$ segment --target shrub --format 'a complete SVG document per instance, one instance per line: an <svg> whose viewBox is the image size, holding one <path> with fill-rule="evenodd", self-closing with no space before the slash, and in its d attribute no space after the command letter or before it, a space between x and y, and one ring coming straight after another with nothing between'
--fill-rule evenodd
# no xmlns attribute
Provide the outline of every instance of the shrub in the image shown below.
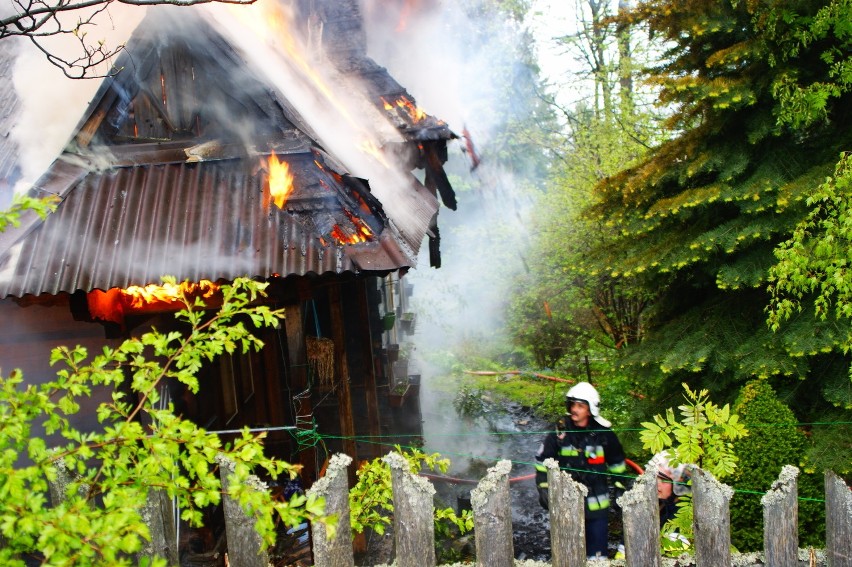
<svg viewBox="0 0 852 567"><path fill-rule="evenodd" d="M789 464L800 467L801 472L798 481L800 497L822 498L822 473L803 460L808 443L804 433L796 427L781 425L797 423L797 419L791 409L779 400L772 386L766 380L754 380L742 387L733 409L749 427L749 436L734 441L734 450L741 464L734 478L734 486L741 491L766 492L777 478L784 464ZM739 549L745 551L763 549L763 511L760 494L739 491L731 502L732 542ZM824 521L821 502L799 501L799 531L800 545L820 545L824 538Z"/></svg>

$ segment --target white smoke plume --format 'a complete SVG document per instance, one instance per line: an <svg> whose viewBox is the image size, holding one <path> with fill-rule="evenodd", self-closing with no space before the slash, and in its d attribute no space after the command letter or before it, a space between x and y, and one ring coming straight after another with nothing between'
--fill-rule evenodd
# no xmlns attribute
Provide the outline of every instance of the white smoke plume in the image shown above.
<svg viewBox="0 0 852 567"><path fill-rule="evenodd" d="M50 63L42 52L24 38L5 38L1 42L15 42L19 54L14 66L13 84L21 109L10 132L12 140L17 143L22 179L16 186L16 191L25 191L32 185L64 148L74 133L74 129L101 83L101 79L70 79L57 67ZM124 44L145 14L146 8L113 4L110 8L96 16L93 26L87 27L89 41L96 43L102 40L108 46L117 47ZM65 56L78 56L79 41L73 37L58 36L42 39L44 46L52 53ZM108 63L98 68L101 73L109 70ZM67 18L80 17L73 13L68 13Z"/></svg>
<svg viewBox="0 0 852 567"><path fill-rule="evenodd" d="M250 6L211 5L204 8L220 24L221 29L260 73L278 89L309 124L319 138L319 142L354 175L369 180L373 194L382 202L385 212L402 232L408 227L421 227L420 234L428 223L436 206L434 198L425 190L416 191L412 184L412 178L392 157L379 151L384 145L403 142L401 135L378 109L375 101L366 100L360 87L341 75L326 57L319 42L301 41L315 35L311 29L297 29L296 18L287 5L273 2L259 2Z"/></svg>
<svg viewBox="0 0 852 567"><path fill-rule="evenodd" d="M466 129L474 146L469 149L463 139L452 145L447 167L460 201L458 211L441 210L439 217L442 265L438 271L430 270L426 253L420 255L418 268L405 276L415 284L415 302L418 307L417 346L433 349L453 348L464 342L502 341L509 286L513 274L521 269L526 240L530 182L524 171L508 171L488 149L502 127L515 117L506 114L505 93L513 81L512 69L522 66L517 48L524 25L509 19L500 20L487 0L440 2L436 0L361 0L367 29L369 55L383 65L415 98L419 107L444 120L460 135ZM471 173L471 150L484 152L481 165Z"/></svg>

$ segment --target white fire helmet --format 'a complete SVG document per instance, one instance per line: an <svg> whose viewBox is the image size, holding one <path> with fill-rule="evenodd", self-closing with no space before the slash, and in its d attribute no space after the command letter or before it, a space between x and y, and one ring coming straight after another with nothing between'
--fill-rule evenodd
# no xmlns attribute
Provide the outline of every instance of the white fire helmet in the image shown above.
<svg viewBox="0 0 852 567"><path fill-rule="evenodd" d="M691 479L691 475L684 463L675 467L671 465L668 451L665 450L656 454L648 463L656 465L658 476L668 481L672 482L673 493L678 497L691 492L691 486L688 484Z"/></svg>
<svg viewBox="0 0 852 567"><path fill-rule="evenodd" d="M599 408L600 402L600 397L596 389L589 382L580 382L570 388L566 394L566 403L570 405L571 402L576 401L584 402L589 406L591 415L596 418L597 422L606 427L611 425L609 422L601 417Z"/></svg>

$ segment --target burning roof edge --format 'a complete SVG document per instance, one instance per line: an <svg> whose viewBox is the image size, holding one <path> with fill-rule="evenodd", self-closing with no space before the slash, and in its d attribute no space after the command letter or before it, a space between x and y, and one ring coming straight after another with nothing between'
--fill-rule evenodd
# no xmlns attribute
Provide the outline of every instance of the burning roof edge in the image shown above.
<svg viewBox="0 0 852 567"><path fill-rule="evenodd" d="M57 210L43 221L35 217L19 228L3 234L3 247L0 251L0 297L65 293L158 283L163 275L173 275L180 280L229 280L242 275L264 279L277 276L337 273L383 273L415 266L417 254L386 218L374 238L347 245L315 231L321 223L343 223L346 218L341 208L350 207L356 214L367 215L370 209L382 219L380 202L369 206L368 187L339 176L341 187L337 191L362 192L361 196L335 195L314 182L313 197L285 210L265 207L264 178L250 172L241 159L206 162L126 166L88 172L79 165L58 160L37 192L62 198ZM313 164L313 154L304 154L301 161Z"/></svg>

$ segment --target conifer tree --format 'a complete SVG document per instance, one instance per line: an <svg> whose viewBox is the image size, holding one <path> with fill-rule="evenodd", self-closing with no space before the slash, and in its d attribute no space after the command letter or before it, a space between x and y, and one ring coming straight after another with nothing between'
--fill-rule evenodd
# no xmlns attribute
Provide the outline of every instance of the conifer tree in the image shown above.
<svg viewBox="0 0 852 567"><path fill-rule="evenodd" d="M676 384L689 375L733 394L738 384L750 377L783 376L818 380L823 394L836 404L850 403L830 394L845 391L836 387L838 380L848 380L839 344L849 327L804 313L774 334L765 323L767 272L775 261L773 250L807 214L806 197L833 169L841 150L850 148L852 131L849 127L850 94L841 88L819 99L821 119L800 123L779 119L791 110L790 97L782 102L783 87L842 80L830 55L849 52L849 38L844 26L823 23L816 38L812 29L825 2L785 0L769 3L728 0L652 0L640 4L629 16L632 22L641 22L668 47L660 65L650 71L647 79L659 87L659 102L672 112L666 126L677 135L654 149L646 160L604 180L598 187L599 201L586 210L590 217L611 228L617 236L594 248L584 259L587 270L605 273L658 294L653 316L647 323L645 341L630 348L626 361L656 373L676 375L669 383Z"/></svg>

